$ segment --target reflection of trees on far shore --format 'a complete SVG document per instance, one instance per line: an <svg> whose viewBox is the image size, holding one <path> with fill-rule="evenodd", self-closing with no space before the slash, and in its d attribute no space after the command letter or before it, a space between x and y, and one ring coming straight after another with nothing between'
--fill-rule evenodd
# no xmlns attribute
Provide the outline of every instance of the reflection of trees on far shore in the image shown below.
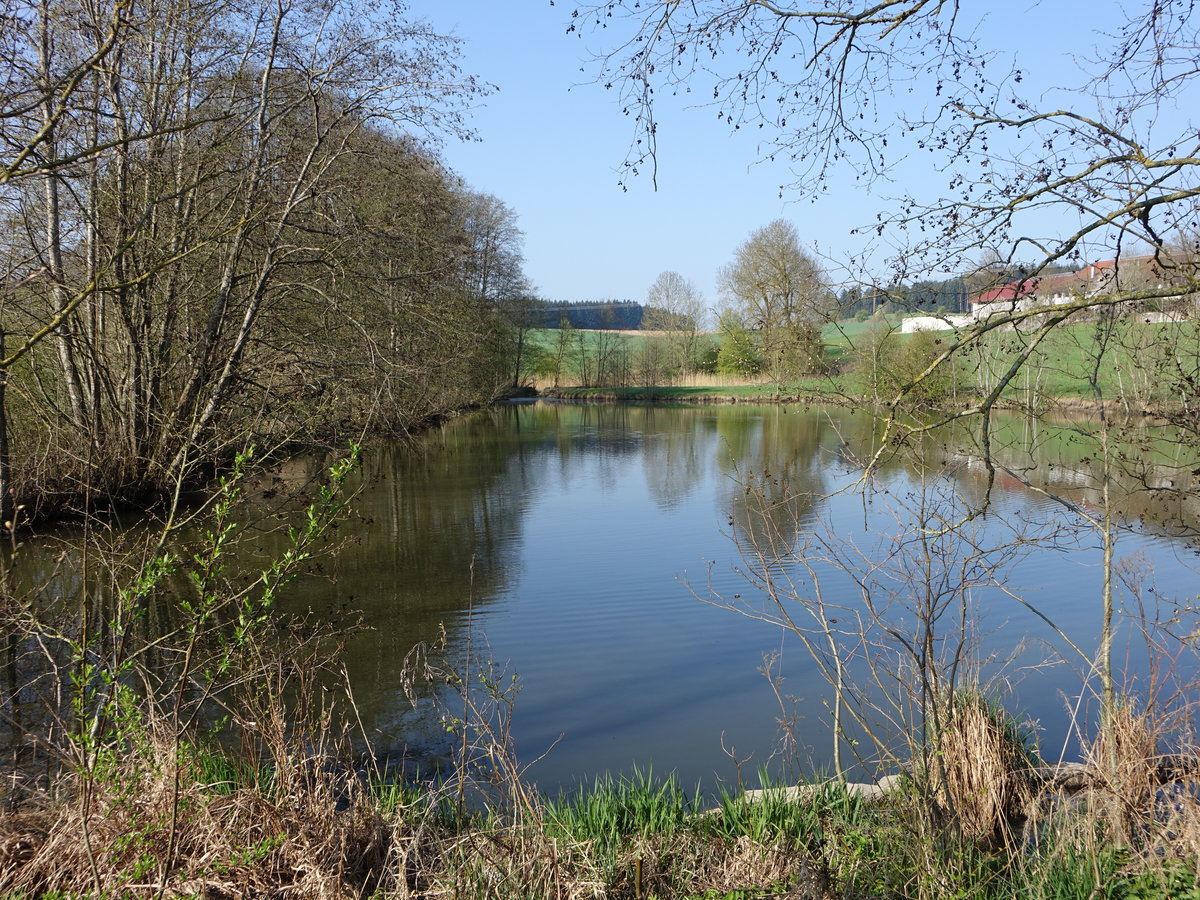
<svg viewBox="0 0 1200 900"><path fill-rule="evenodd" d="M835 464L841 437L832 420L822 412L774 407L754 412L734 407L735 415L720 420L719 431L724 443L721 459L728 490L723 502L735 540L776 547L781 553L794 544L800 534L814 523L824 496L830 491L830 470Z"/></svg>
<svg viewBox="0 0 1200 900"><path fill-rule="evenodd" d="M692 410L659 407L646 409L642 424L644 447L642 454L642 469L650 495L661 509L675 508L686 499L707 475L708 467L713 463L709 438L711 418L692 414Z"/></svg>
<svg viewBox="0 0 1200 900"><path fill-rule="evenodd" d="M445 738L424 710L413 716L402 692L405 658L417 644L434 645L445 631L447 653L462 653L471 637L471 616L489 606L517 579L523 518L531 491L549 462L560 455L554 431L506 406L458 418L423 436L415 445L393 444L374 447L366 454L353 518L339 530L340 550L321 569L291 589L288 603L293 609L308 606L328 616L360 616L368 631L351 636L344 659L366 729L386 749L398 750L419 729L426 733L415 740L435 743Z"/></svg>
<svg viewBox="0 0 1200 900"><path fill-rule="evenodd" d="M1103 467L1098 426L1095 422L1014 414L994 413L989 448L995 473L989 474L976 423L955 422L890 449L879 460L874 470L875 479L885 482L896 475L951 476L965 504L978 508L984 504L990 480L993 494L1013 494L1053 502L1053 497L1094 509L1102 505ZM1167 535L1200 535L1200 482L1194 457L1174 426L1157 422L1137 421L1110 428L1110 485L1117 488L1112 497L1119 517L1127 523L1138 523L1155 532ZM861 467L876 451L882 430L877 418L864 411L855 417L834 416L846 439L844 455L852 467Z"/></svg>
<svg viewBox="0 0 1200 900"><path fill-rule="evenodd" d="M401 688L404 658L417 643L437 641L444 629L452 655L467 646L473 613L493 607L508 595L520 574L526 514L539 497L590 478L602 489L632 476L662 510L676 508L702 490L714 490L713 525L727 525L735 539L782 556L816 528L829 493L852 483L880 440L878 419L866 410L781 407L657 407L539 403L496 407L449 421L411 444L374 446L365 454L351 517L332 534L329 554L287 587L280 612L302 614L311 609L315 624L348 625L361 618L368 630L349 634L344 660L367 732L386 749L396 750L424 726L408 710ZM999 469L993 489L1016 498L1030 494L1027 482L1081 504L1098 504L1102 476L1094 439L1080 423L998 416L992 452ZM1163 532L1200 525L1194 466L1164 426L1121 429L1116 477L1119 513ZM80 597L87 597L86 618L102 629L109 596L96 585L84 589L84 562L71 531L65 528L55 540L27 540L14 573L14 591L35 600L69 632L81 619ZM877 486L912 484L917 473L947 473L964 507L981 504L988 480L974 431L952 425L884 455L872 478ZM262 520L234 547L228 568L251 577L287 549L286 527L295 521L277 513L271 495L299 491L298 515L326 464L320 459L295 458L256 483L246 515ZM191 588L180 578L136 622L142 644L176 626L174 603ZM195 532L182 540L189 546L199 540Z"/></svg>

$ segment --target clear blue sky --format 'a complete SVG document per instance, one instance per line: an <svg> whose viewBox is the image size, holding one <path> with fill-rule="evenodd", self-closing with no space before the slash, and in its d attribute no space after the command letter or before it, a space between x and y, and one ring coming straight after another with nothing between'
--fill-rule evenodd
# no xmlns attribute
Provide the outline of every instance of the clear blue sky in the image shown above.
<svg viewBox="0 0 1200 900"><path fill-rule="evenodd" d="M587 62L602 37L585 31L582 38L566 33L573 0L447 0L413 0L412 13L463 39L462 68L499 87L472 115L480 143L447 143L442 156L473 188L496 195L516 211L525 236L526 271L541 296L554 300L643 299L651 282L661 270L676 270L700 287L710 305L717 304L716 273L751 231L781 216L795 223L801 238L833 261L862 253L862 239L850 235L851 228L871 224L884 201L847 180L815 200L779 190L793 178L784 164L761 164L755 133L730 133L710 108L659 107L658 192L647 175L630 180L626 192L618 184L634 124L622 114L616 93L596 84ZM1071 35L1073 51L1086 53L1097 40L1087 22L1095 21L1098 8L1110 9L1109 1L1028 3L1020 3L991 14L985 21L989 45L1020 53L1020 66L1039 71L1046 84L1078 83L1080 76L1061 46L1064 36ZM905 176L946 181L932 169ZM1103 24L1115 29L1116 19L1109 15Z"/></svg>

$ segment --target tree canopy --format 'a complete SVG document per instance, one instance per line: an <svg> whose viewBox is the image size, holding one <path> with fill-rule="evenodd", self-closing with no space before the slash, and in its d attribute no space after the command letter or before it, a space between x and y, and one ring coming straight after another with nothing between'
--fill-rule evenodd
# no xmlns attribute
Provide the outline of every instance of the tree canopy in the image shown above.
<svg viewBox="0 0 1200 900"><path fill-rule="evenodd" d="M725 299L759 335L763 357L773 377L780 381L811 370L820 359L820 328L831 308L833 298L825 282L824 273L815 257L802 248L797 231L791 223L780 218L757 230L736 250L733 261L719 271L719 285Z"/></svg>

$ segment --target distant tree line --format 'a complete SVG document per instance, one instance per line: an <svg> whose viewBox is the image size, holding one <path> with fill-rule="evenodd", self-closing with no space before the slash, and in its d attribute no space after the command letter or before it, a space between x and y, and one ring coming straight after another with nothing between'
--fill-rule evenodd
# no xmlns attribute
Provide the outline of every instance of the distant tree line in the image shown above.
<svg viewBox="0 0 1200 900"><path fill-rule="evenodd" d="M1039 267L1034 264L992 259L984 262L968 274L942 279L923 280L884 287L865 285L849 285L838 294L838 317L864 319L878 314L957 314L970 312L970 298L1000 285L1039 275L1043 276L1073 271L1071 265L1053 264Z"/></svg>
<svg viewBox="0 0 1200 900"><path fill-rule="evenodd" d="M558 328L565 320L572 328L587 330L636 330L641 328L648 309L639 302L600 300L579 302L557 301L546 301L542 303L538 312L539 328Z"/></svg>
<svg viewBox="0 0 1200 900"><path fill-rule="evenodd" d="M974 292L965 278L956 276L945 280L927 280L880 289L869 286L852 285L842 290L838 297L839 317L844 318L866 318L878 314L904 313L947 314L965 313L969 308L969 298Z"/></svg>

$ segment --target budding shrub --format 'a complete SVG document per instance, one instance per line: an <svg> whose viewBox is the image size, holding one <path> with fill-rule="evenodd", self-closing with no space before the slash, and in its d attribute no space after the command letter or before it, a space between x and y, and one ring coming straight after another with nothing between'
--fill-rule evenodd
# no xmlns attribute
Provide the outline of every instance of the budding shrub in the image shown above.
<svg viewBox="0 0 1200 900"><path fill-rule="evenodd" d="M947 341L953 339L953 332L920 331L901 335L885 323L879 323L867 332L857 348L856 369L867 391L880 400L890 400L919 376L947 348ZM951 399L954 393L956 360L948 358L909 389L907 397L910 402L937 404Z"/></svg>

